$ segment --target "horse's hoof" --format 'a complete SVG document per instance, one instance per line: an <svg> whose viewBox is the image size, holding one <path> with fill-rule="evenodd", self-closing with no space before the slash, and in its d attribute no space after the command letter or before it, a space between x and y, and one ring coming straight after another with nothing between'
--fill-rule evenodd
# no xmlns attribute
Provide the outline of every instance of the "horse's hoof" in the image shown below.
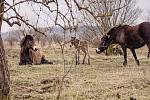
<svg viewBox="0 0 150 100"><path fill-rule="evenodd" d="M81 63L76 63L76 65L79 65Z"/></svg>
<svg viewBox="0 0 150 100"><path fill-rule="evenodd" d="M138 66L140 66L140 63L137 63Z"/></svg>
<svg viewBox="0 0 150 100"><path fill-rule="evenodd" d="M138 100L136 98L130 97L130 100Z"/></svg>
<svg viewBox="0 0 150 100"><path fill-rule="evenodd" d="M140 65L140 63L138 59L136 62L139 67Z"/></svg>
<svg viewBox="0 0 150 100"><path fill-rule="evenodd" d="M127 64L127 62L123 62L123 66L126 66Z"/></svg>
<svg viewBox="0 0 150 100"><path fill-rule="evenodd" d="M23 65L20 61L19 64L19 65Z"/></svg>

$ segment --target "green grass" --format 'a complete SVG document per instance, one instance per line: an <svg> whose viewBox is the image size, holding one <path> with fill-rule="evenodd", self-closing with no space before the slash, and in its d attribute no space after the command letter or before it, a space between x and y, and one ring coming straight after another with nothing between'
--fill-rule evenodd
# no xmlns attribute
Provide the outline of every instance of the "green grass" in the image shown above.
<svg viewBox="0 0 150 100"><path fill-rule="evenodd" d="M137 66L129 50L128 53L128 66L124 67L122 64L123 60L123 56L106 56L103 54L99 55L95 53L95 48L90 48L91 60L91 65L83 64L76 66L74 63L70 72L67 76L64 81L63 89L61 95L61 100L129 100L130 97L134 97L138 100L149 100L150 96L150 59L146 59L147 52L147 48L138 49L137 52L138 57L141 63L141 66ZM58 93L58 88L61 78L64 74L64 70L66 72L70 68L74 55L74 49L65 48L65 61L66 65L64 69L63 62L61 52L59 48L43 48L43 52L48 60L56 62L54 65L32 65L18 66L19 60L19 49L15 48L11 49L7 48L6 51L7 58L8 60L11 78L11 95L14 100L55 100ZM49 80L44 84L40 82L47 80ZM117 98L119 94L120 98Z"/></svg>

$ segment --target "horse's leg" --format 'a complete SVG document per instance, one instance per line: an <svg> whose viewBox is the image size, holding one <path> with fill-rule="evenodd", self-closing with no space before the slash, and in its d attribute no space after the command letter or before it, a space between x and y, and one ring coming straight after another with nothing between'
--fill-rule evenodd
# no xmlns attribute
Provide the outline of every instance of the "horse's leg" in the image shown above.
<svg viewBox="0 0 150 100"><path fill-rule="evenodd" d="M85 55L84 56L82 64L86 63L85 62L85 60L87 53L86 51L83 51Z"/></svg>
<svg viewBox="0 0 150 100"><path fill-rule="evenodd" d="M124 55L124 60L123 65L126 66L127 64L127 48L124 46L122 46L122 48Z"/></svg>
<svg viewBox="0 0 150 100"><path fill-rule="evenodd" d="M90 65L90 59L89 50L87 46L86 50L88 57L88 65Z"/></svg>
<svg viewBox="0 0 150 100"><path fill-rule="evenodd" d="M147 58L149 58L150 50L149 48L148 51Z"/></svg>
<svg viewBox="0 0 150 100"><path fill-rule="evenodd" d="M137 58L136 53L134 49L130 49L135 59L138 66L140 65L140 63L138 59Z"/></svg>
<svg viewBox="0 0 150 100"><path fill-rule="evenodd" d="M89 51L87 51L88 57L88 65L90 65L90 58Z"/></svg>
<svg viewBox="0 0 150 100"><path fill-rule="evenodd" d="M105 55L108 56L108 47L105 51Z"/></svg>
<svg viewBox="0 0 150 100"><path fill-rule="evenodd" d="M150 48L148 51L147 58L149 58L150 54Z"/></svg>
<svg viewBox="0 0 150 100"><path fill-rule="evenodd" d="M80 56L79 58L80 53L80 49L78 49L78 64L80 64Z"/></svg>
<svg viewBox="0 0 150 100"><path fill-rule="evenodd" d="M147 44L148 50L147 58L149 58L150 56L150 44Z"/></svg>
<svg viewBox="0 0 150 100"><path fill-rule="evenodd" d="M78 49L75 54L75 56L76 66L78 63L77 59L78 55L77 57L78 53L77 55L78 51Z"/></svg>

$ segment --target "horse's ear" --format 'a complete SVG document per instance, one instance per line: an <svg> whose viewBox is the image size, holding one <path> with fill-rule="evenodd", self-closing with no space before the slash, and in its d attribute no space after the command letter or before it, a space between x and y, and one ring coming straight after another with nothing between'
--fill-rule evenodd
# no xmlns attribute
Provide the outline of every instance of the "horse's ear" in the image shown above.
<svg viewBox="0 0 150 100"><path fill-rule="evenodd" d="M110 35L110 30L104 35L107 36L109 39Z"/></svg>
<svg viewBox="0 0 150 100"><path fill-rule="evenodd" d="M110 38L110 35L107 35L108 38Z"/></svg>
<svg viewBox="0 0 150 100"><path fill-rule="evenodd" d="M35 37L36 35L37 34L33 34L32 37Z"/></svg>
<svg viewBox="0 0 150 100"><path fill-rule="evenodd" d="M121 27L123 25L121 24L117 25L116 24L116 28Z"/></svg>
<svg viewBox="0 0 150 100"><path fill-rule="evenodd" d="M116 28L121 26L121 24L117 25L116 24L113 28L113 29L117 29Z"/></svg>
<svg viewBox="0 0 150 100"><path fill-rule="evenodd" d="M72 36L71 37L72 39L76 39L76 37Z"/></svg>

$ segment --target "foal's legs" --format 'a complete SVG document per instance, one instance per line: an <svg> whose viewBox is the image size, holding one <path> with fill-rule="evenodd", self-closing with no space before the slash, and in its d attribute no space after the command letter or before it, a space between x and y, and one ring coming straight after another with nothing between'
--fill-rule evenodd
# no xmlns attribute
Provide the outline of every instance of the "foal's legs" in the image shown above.
<svg viewBox="0 0 150 100"><path fill-rule="evenodd" d="M127 48L124 46L122 46L122 48L124 55L124 60L123 65L126 66L127 64Z"/></svg>
<svg viewBox="0 0 150 100"><path fill-rule="evenodd" d="M138 66L140 65L140 63L138 59L137 58L136 53L134 49L130 49L135 59Z"/></svg>
<svg viewBox="0 0 150 100"><path fill-rule="evenodd" d="M85 53L82 64L86 63L85 62L85 59L87 54L88 53L84 52Z"/></svg>
<svg viewBox="0 0 150 100"><path fill-rule="evenodd" d="M84 53L85 54L83 59L83 63L82 64L86 63L85 62L86 57L88 54L88 63L90 66L90 58L88 50L88 48L82 48L82 50Z"/></svg>
<svg viewBox="0 0 150 100"><path fill-rule="evenodd" d="M87 52L88 54L88 65L90 65L90 58L89 51Z"/></svg>
<svg viewBox="0 0 150 100"><path fill-rule="evenodd" d="M85 54L83 60L82 64L86 63L85 62L86 57L87 53L88 52L84 49L86 48L82 48L82 50L84 53Z"/></svg>
<svg viewBox="0 0 150 100"><path fill-rule="evenodd" d="M77 55L76 60L77 58L76 63L77 65L80 64L80 59L79 61L80 57L79 59L80 51L80 49L77 49Z"/></svg>

